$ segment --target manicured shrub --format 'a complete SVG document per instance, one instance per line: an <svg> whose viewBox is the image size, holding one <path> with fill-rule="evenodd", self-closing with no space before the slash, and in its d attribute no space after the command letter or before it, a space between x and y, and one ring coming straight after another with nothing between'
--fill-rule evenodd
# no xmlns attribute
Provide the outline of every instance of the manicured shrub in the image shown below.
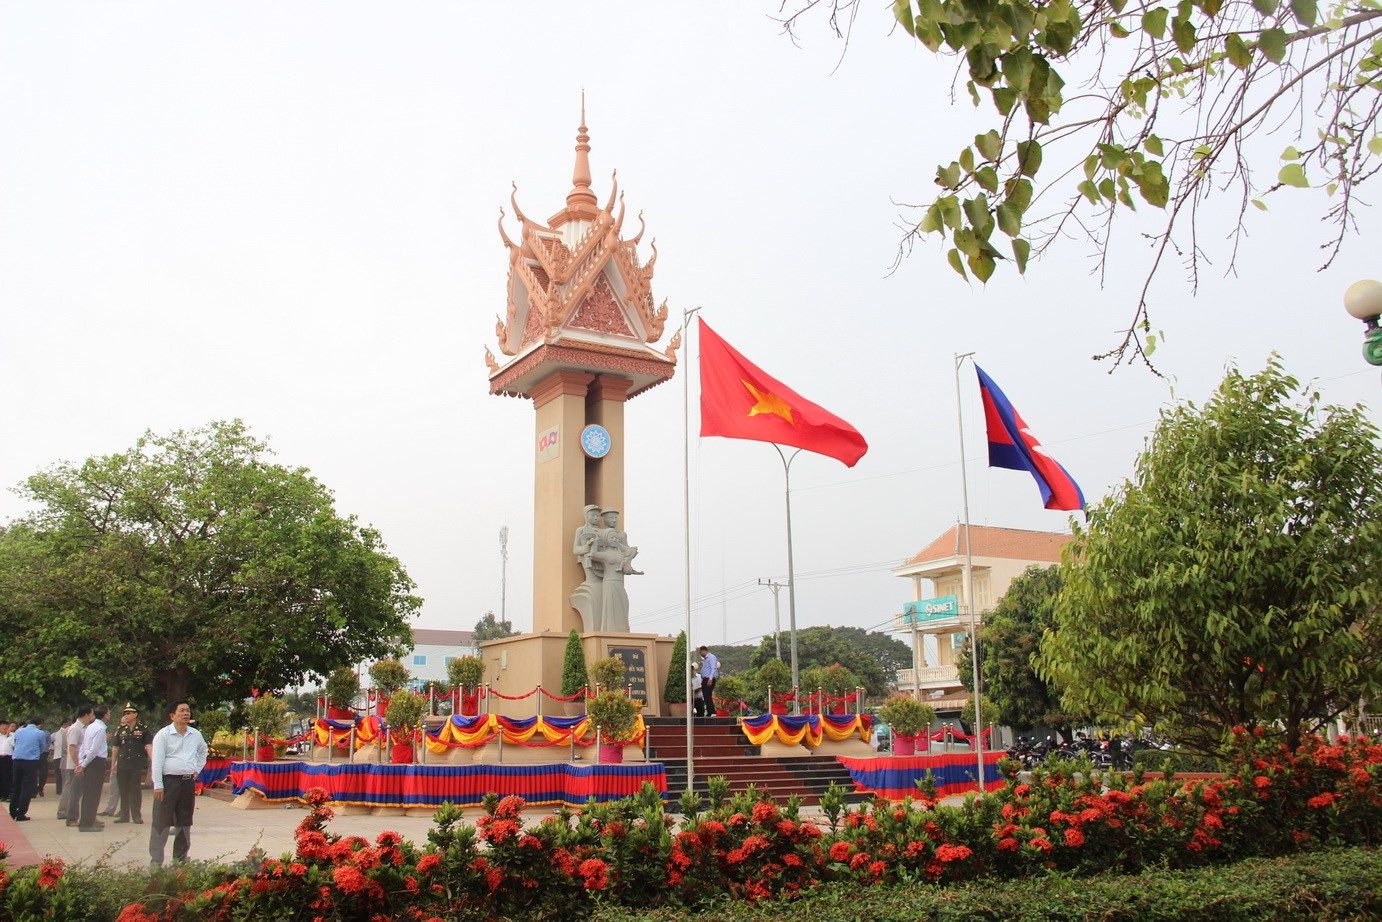
<svg viewBox="0 0 1382 922"><path fill-rule="evenodd" d="M585 690L587 685L587 663L578 630L572 629L568 637L564 652L562 679L560 694L564 696L570 696Z"/></svg>
<svg viewBox="0 0 1382 922"><path fill-rule="evenodd" d="M352 707L360 691L359 677L351 667L340 667L330 673L325 684L325 696L331 706L341 708Z"/></svg>
<svg viewBox="0 0 1382 922"><path fill-rule="evenodd" d="M246 709L247 729L252 731L257 729L262 737L281 738L287 733L289 722L287 703L280 697L270 694L263 694L253 700Z"/></svg>
<svg viewBox="0 0 1382 922"><path fill-rule="evenodd" d="M484 671L483 660L479 657L471 656L453 658L447 665L449 683L452 688L471 689L477 688L483 683Z"/></svg>
<svg viewBox="0 0 1382 922"><path fill-rule="evenodd" d="M606 742L622 742L631 740L639 712L639 706L622 691L605 691L588 701L586 711L591 723L600 733L602 739Z"/></svg>
<svg viewBox="0 0 1382 922"><path fill-rule="evenodd" d="M406 686L410 678L410 674L407 668L396 658L386 658L377 661L370 666L368 670L369 675L377 691L386 696L391 696Z"/></svg>
<svg viewBox="0 0 1382 922"><path fill-rule="evenodd" d="M607 657L597 660L591 665L590 676L592 684L603 690L623 690L625 686L625 667L622 659L615 657Z"/></svg>
<svg viewBox="0 0 1382 922"><path fill-rule="evenodd" d="M681 631L677 637L669 661L668 675L664 689L664 700L669 703L685 703L687 699L687 674L686 669L687 647L687 639L685 631Z"/></svg>
<svg viewBox="0 0 1382 922"><path fill-rule="evenodd" d="M918 701L910 695L896 694L889 698L879 710L879 718L888 725L895 736L913 737L922 732L937 719L934 708L927 704Z"/></svg>

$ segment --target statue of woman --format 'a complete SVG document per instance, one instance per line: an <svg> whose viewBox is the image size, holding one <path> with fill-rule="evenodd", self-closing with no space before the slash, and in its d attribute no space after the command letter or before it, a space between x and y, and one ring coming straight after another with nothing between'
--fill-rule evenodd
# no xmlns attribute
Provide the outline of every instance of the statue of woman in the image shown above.
<svg viewBox="0 0 1382 922"><path fill-rule="evenodd" d="M600 511L605 527L600 530L591 558L602 565L602 572L600 616L597 620L603 631L629 632L629 601L624 585L625 574L641 575L641 571L633 569L630 562L638 553L638 548L628 544L626 533L618 529L619 512L611 507Z"/></svg>

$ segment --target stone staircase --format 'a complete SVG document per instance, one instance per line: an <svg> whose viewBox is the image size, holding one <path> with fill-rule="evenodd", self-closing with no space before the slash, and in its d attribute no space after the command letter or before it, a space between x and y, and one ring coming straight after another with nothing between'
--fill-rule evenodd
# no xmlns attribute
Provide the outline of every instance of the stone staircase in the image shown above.
<svg viewBox="0 0 1382 922"><path fill-rule="evenodd" d="M818 804L821 796L832 782L845 788L851 801L864 800L867 795L855 794L850 774L833 756L763 757L760 748L749 743L734 718L694 718L694 790L704 796L708 791L707 778L724 775L734 793L744 791L750 784L783 802L794 793L807 805ZM687 788L685 718L645 718L648 729L649 760L663 763L666 771L669 798L675 798Z"/></svg>

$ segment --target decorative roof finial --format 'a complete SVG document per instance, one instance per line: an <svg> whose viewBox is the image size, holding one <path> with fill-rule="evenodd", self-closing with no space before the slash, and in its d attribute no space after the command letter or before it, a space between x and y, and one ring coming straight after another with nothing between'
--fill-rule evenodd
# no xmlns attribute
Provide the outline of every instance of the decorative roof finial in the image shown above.
<svg viewBox="0 0 1382 922"><path fill-rule="evenodd" d="M588 130L585 117L585 94L582 88L581 99L581 119L577 137L575 166L573 172L573 187L567 198L568 209L574 214L583 215L593 215L598 208L597 199L591 188L592 179L589 158L590 148Z"/></svg>

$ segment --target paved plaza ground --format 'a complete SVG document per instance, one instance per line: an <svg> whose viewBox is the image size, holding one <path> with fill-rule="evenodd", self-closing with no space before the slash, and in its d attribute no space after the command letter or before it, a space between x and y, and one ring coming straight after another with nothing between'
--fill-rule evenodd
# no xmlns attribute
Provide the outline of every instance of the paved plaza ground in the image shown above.
<svg viewBox="0 0 1382 922"><path fill-rule="evenodd" d="M56 818L57 797L35 798L29 811L31 822L17 824L0 814L0 840L9 844L11 864L28 864L38 856L53 855L70 863L104 861L110 865L131 866L148 864L149 825L152 815L152 792L145 790L143 806L145 825L115 824L111 818L101 817L106 827L98 833L84 833ZM199 860L237 860L257 846L271 856L294 849L293 830L307 812L297 803L245 809L234 806L224 793L217 792L198 797L190 857ZM384 830L393 830L421 846L433 825L430 812L402 816L352 815L339 807L330 827L331 832L372 838ZM535 807L524 810L524 824L533 824L552 814L550 810ZM818 808L804 808L803 817L823 821ZM463 817L470 822L482 815L482 809L467 809ZM28 839L31 852L18 843L16 833ZM963 802L963 796L952 796L941 802L953 804Z"/></svg>

